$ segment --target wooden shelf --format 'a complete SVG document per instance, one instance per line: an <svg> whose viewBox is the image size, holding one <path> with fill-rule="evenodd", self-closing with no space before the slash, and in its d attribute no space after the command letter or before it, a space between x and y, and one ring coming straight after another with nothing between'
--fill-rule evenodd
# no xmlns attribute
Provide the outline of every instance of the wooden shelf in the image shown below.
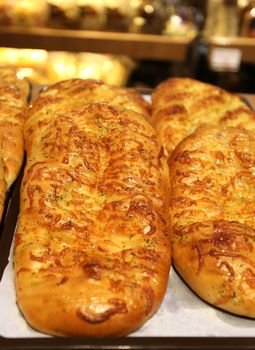
<svg viewBox="0 0 255 350"><path fill-rule="evenodd" d="M5 47L30 48L38 48L57 51L63 50L76 52L85 51L90 52L120 54L127 55L135 59L144 59L165 60L179 62L184 62L187 58L189 48L193 40L185 37L175 37L159 35L107 32L95 31L73 30L62 29L40 28L6 27L0 27L0 46Z"/></svg>
<svg viewBox="0 0 255 350"><path fill-rule="evenodd" d="M228 48L232 48L239 49L241 52L241 58L242 62L247 63L255 63L255 38L235 37L229 37L231 38L223 37L210 37L208 40L208 44L209 54L214 47Z"/></svg>

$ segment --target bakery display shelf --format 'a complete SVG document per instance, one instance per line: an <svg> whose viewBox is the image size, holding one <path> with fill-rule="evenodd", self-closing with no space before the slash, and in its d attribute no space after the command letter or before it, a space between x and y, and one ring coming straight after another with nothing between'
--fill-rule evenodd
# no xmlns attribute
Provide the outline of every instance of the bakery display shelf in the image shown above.
<svg viewBox="0 0 255 350"><path fill-rule="evenodd" d="M222 37L212 36L207 39L208 48L209 54L213 48L222 48L237 49L241 51L241 59L243 63L255 63L255 38L237 37Z"/></svg>
<svg viewBox="0 0 255 350"><path fill-rule="evenodd" d="M189 52L189 49L194 39L186 37L176 37L160 35L112 32L75 30L64 29L46 28L2 27L0 29L0 46L5 47L28 48L39 48L49 50L59 51L63 50L77 52L84 51L102 53L121 54L126 55L135 59L143 59L166 60L178 62L182 62L186 60Z"/></svg>

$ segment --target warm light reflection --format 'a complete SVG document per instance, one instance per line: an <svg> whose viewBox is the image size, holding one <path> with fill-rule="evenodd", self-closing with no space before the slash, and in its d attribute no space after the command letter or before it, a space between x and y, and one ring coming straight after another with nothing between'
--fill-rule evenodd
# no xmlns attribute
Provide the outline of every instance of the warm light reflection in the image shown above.
<svg viewBox="0 0 255 350"><path fill-rule="evenodd" d="M250 14L252 17L255 17L255 7L251 9Z"/></svg>
<svg viewBox="0 0 255 350"><path fill-rule="evenodd" d="M67 52L48 52L44 50L21 49L11 48L0 48L0 66L11 66L17 68L17 75L21 78L28 78L31 82L41 84L50 84L60 80L78 77L83 78L88 78L102 80L106 83L121 86L119 85L124 85L131 70L134 66L134 63L126 57L120 57L109 55L90 53L78 53L78 54Z"/></svg>

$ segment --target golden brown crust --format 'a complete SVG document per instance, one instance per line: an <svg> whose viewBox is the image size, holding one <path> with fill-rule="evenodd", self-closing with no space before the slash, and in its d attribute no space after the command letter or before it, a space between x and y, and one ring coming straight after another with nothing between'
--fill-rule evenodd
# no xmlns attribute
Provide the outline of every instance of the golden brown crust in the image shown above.
<svg viewBox="0 0 255 350"><path fill-rule="evenodd" d="M150 105L137 90L130 88L121 88L114 86L108 85L99 80L85 79L76 79L60 81L49 88L46 93L42 93L41 96L53 97L57 92L58 98L63 98L63 104L60 106L63 107L64 103L68 104L71 96L79 102L82 98L84 104L93 103L108 103L115 107L133 110L134 111L142 115L147 119L150 119Z"/></svg>
<svg viewBox="0 0 255 350"><path fill-rule="evenodd" d="M7 190L6 185L4 168L4 163L2 159L0 159L0 220L1 220L3 213L5 201L6 193Z"/></svg>
<svg viewBox="0 0 255 350"><path fill-rule="evenodd" d="M8 68L0 68L0 132L2 159L3 159L6 185L7 189L9 188L16 178L19 172L23 159L24 147L23 136L24 108L25 108L29 91L29 87L27 82L23 80L17 79L15 70Z"/></svg>
<svg viewBox="0 0 255 350"><path fill-rule="evenodd" d="M214 126L203 126L179 144L176 148L169 162L170 168L171 194L171 224L173 236L173 261L177 269L193 290L206 301L230 312L255 318L255 229L255 203L255 139L253 133L239 128L222 128Z"/></svg>
<svg viewBox="0 0 255 350"><path fill-rule="evenodd" d="M142 116L130 110L119 109L104 103L84 104L82 91L87 82L74 80L57 84L44 93L32 106L25 125L26 145L28 159L22 186L20 215L15 238L15 278L18 305L30 325L43 332L58 335L104 336L126 334L141 326L158 308L163 298L167 284L170 262L168 223L168 173L162 150L158 143L154 130Z"/></svg>
<svg viewBox="0 0 255 350"><path fill-rule="evenodd" d="M229 93L215 86L187 78L170 78L159 85L155 90L152 96L152 119L160 139L164 146L166 154L170 156L177 144L183 139L195 131L197 127L203 123L209 123L215 125L244 127L250 130L255 130L255 112L251 111L241 100L239 97Z"/></svg>
<svg viewBox="0 0 255 350"><path fill-rule="evenodd" d="M15 70L8 68L0 68L0 218L1 220L5 202L6 193L16 178L22 165L24 149L22 127L23 129L23 108L25 108L26 101L29 91L27 82L17 79Z"/></svg>

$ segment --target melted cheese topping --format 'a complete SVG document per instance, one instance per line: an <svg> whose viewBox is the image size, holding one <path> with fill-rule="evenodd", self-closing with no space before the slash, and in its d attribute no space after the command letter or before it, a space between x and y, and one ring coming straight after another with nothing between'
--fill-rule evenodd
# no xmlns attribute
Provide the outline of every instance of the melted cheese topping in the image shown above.
<svg viewBox="0 0 255 350"><path fill-rule="evenodd" d="M168 157L169 157L178 143L197 129L201 124L205 123L223 126L235 126L251 130L255 130L255 112L250 110L240 99L239 97L229 93L217 87L187 78L170 78L159 85L155 90L152 97L152 118L161 141Z"/></svg>
<svg viewBox="0 0 255 350"><path fill-rule="evenodd" d="M255 204L255 139L253 133L237 128L221 128L208 125L200 128L193 134L179 144L173 154L170 161L170 175L172 191L171 196L171 223L173 234L173 260L180 273L189 284L202 298L219 307L238 314L255 318L255 261L254 257L255 249Z"/></svg>
<svg viewBox="0 0 255 350"><path fill-rule="evenodd" d="M19 172L23 159L23 154L24 150L22 129L23 127L23 109L26 104L26 100L29 92L28 85L25 81L17 79L15 71L9 68L0 68L0 142L1 140L0 149L0 217L2 216L3 206L4 208L5 195L9 188L16 178Z"/></svg>
<svg viewBox="0 0 255 350"><path fill-rule="evenodd" d="M86 81L76 80L56 84L35 101L29 112L25 126L27 161L22 187L20 214L16 236L15 259L16 286L18 303L28 322L34 327L49 334L108 335L125 334L135 329L156 311L162 300L166 288L170 263L170 253L168 229L168 177L166 163L154 131L143 116L129 109L118 108L105 103L84 103ZM122 92L114 100L122 99ZM107 87L102 86L101 96Z"/></svg>

